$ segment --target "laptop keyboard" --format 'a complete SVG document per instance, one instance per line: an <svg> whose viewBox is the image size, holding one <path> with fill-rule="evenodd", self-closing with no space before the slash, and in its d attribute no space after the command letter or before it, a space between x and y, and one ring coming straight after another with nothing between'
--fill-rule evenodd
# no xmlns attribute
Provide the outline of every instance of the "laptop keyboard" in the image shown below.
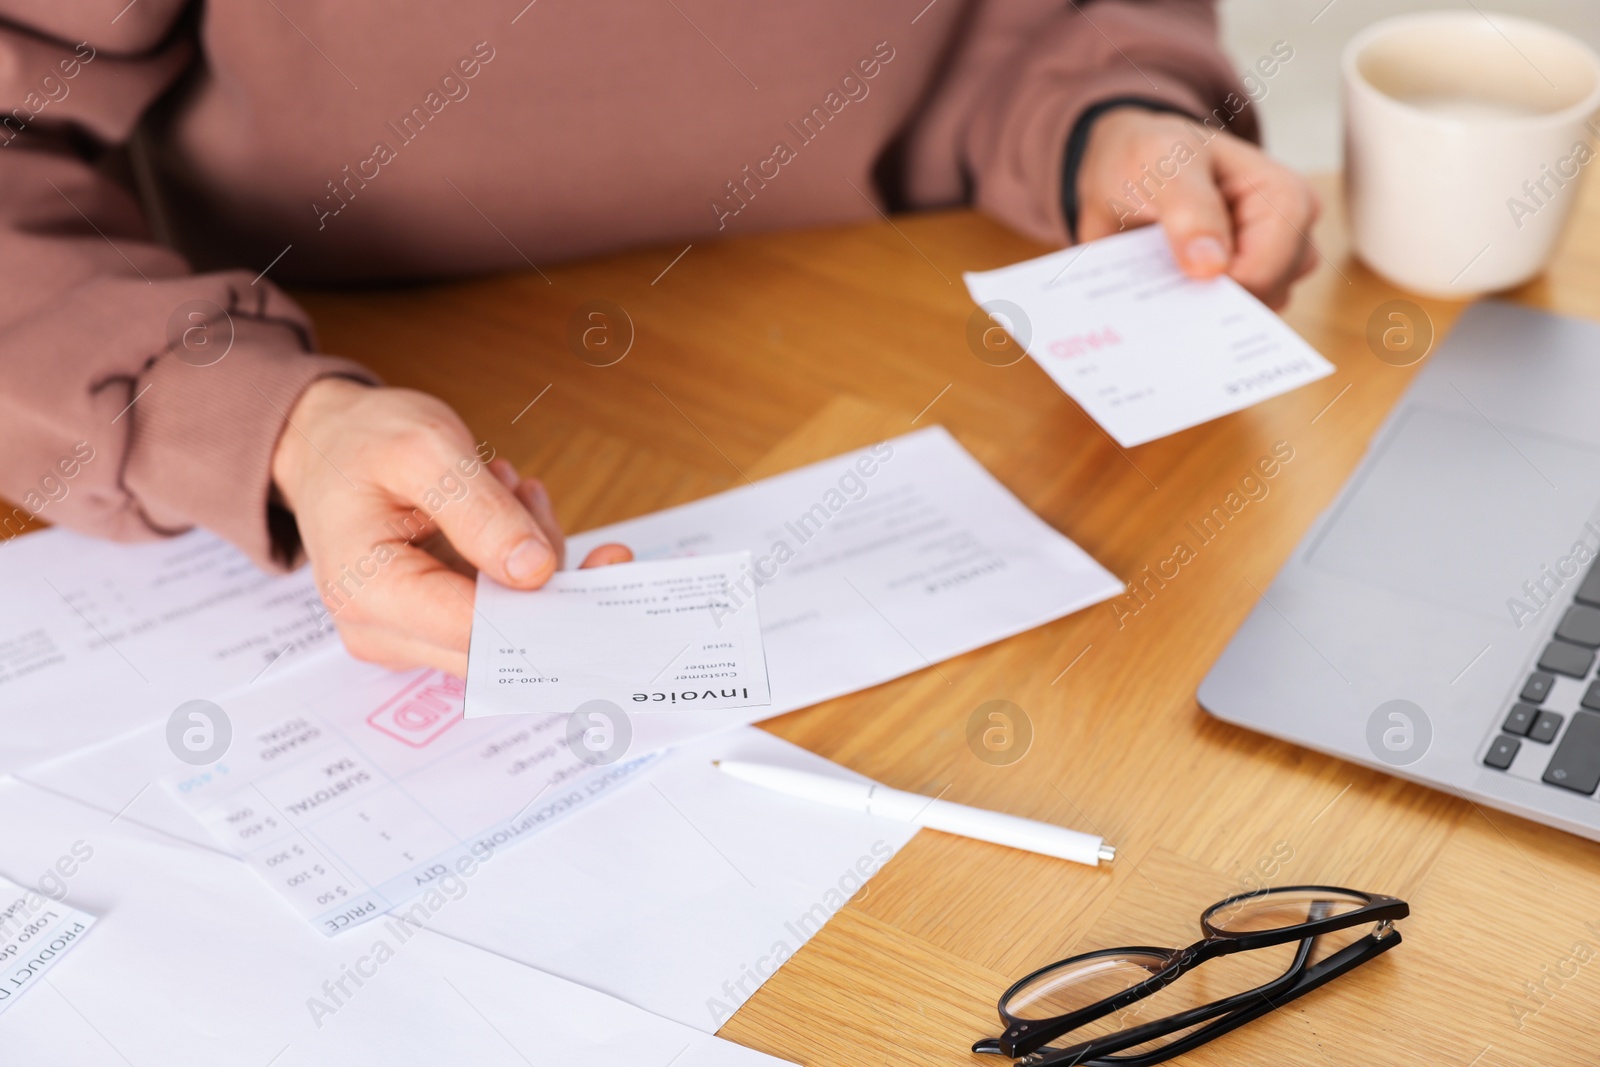
<svg viewBox="0 0 1600 1067"><path fill-rule="evenodd" d="M1590 569L1538 660L1537 669L1530 674L1483 760L1485 766L1502 771L1511 767L1525 743L1551 747L1542 779L1544 783L1592 796L1600 786L1600 680L1591 681L1579 702L1580 708L1568 715L1540 707L1553 691L1560 676L1582 681L1590 678L1600 646L1600 563Z"/></svg>

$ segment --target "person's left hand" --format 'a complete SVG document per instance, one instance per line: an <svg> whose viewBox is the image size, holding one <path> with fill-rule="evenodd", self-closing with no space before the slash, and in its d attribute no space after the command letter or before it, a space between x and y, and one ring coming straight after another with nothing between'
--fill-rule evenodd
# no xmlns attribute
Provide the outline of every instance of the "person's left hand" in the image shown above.
<svg viewBox="0 0 1600 1067"><path fill-rule="evenodd" d="M1191 277L1207 278L1226 273L1270 306L1279 309L1287 302L1290 285L1315 267L1317 256L1308 235L1320 211L1320 198L1301 175L1266 156L1259 148L1229 133L1213 131L1186 117L1129 106L1113 109L1095 119L1077 177L1079 197L1078 238L1084 242L1159 220L1179 264Z"/></svg>

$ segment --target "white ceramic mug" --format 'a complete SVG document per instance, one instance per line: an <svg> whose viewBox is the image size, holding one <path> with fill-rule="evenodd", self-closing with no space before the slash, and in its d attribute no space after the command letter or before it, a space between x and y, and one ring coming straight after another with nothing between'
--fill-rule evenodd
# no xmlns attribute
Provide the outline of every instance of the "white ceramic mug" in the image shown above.
<svg viewBox="0 0 1600 1067"><path fill-rule="evenodd" d="M1534 21L1464 9L1387 18L1365 29L1346 46L1342 59L1345 145L1345 188L1356 251L1370 267L1396 284L1422 294L1458 299L1515 286L1537 275L1549 262L1574 202L1578 179L1591 162L1600 162L1594 139L1600 132L1600 56L1574 37Z"/></svg>

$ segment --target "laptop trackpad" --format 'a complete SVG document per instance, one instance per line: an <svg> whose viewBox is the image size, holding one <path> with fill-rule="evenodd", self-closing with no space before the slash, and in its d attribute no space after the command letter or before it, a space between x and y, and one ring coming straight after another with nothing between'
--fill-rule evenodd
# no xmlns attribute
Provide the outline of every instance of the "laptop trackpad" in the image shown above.
<svg viewBox="0 0 1600 1067"><path fill-rule="evenodd" d="M1598 536L1583 527L1600 499L1600 450L1533 430L1489 421L1480 415L1413 406L1377 453L1366 462L1335 516L1312 545L1306 561L1313 567L1440 605L1506 618L1506 599L1523 595L1522 584L1539 576L1540 568L1568 552L1579 536L1592 551Z"/></svg>

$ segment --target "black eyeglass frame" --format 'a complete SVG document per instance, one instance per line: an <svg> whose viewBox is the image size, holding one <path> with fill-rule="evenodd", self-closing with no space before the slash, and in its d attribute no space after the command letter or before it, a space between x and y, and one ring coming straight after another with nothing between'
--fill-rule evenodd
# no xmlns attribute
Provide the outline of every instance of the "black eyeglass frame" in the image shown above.
<svg viewBox="0 0 1600 1067"><path fill-rule="evenodd" d="M1097 950L1072 956L1038 969L1015 982L1001 995L997 1009L1006 1028L1000 1038L977 1041L972 1050L1022 1058L1069 1032L1153 995L1197 966L1224 955L1302 942L1294 962L1284 975L1264 985L1198 1008L1039 1057L1028 1062L1091 1064L1095 1059L1222 1015L1217 1023L1147 1055L1109 1058L1104 1062L1136 1067L1170 1058L1255 1018L1343 974L1402 941L1390 924L1409 915L1409 905L1399 898L1326 885L1297 885L1258 890L1231 896L1208 907L1200 918L1205 937L1184 949L1131 946ZM1042 975L1090 959L1132 954L1166 957L1169 963L1137 985L1073 1012L1045 1019L1022 1019L1005 1008L1015 994ZM1217 929L1211 921L1220 909L1269 896L1295 892L1322 892L1364 899L1366 903L1348 912L1265 931L1233 933ZM1314 942L1319 936L1366 924L1382 924L1378 930L1310 968L1305 965Z"/></svg>

